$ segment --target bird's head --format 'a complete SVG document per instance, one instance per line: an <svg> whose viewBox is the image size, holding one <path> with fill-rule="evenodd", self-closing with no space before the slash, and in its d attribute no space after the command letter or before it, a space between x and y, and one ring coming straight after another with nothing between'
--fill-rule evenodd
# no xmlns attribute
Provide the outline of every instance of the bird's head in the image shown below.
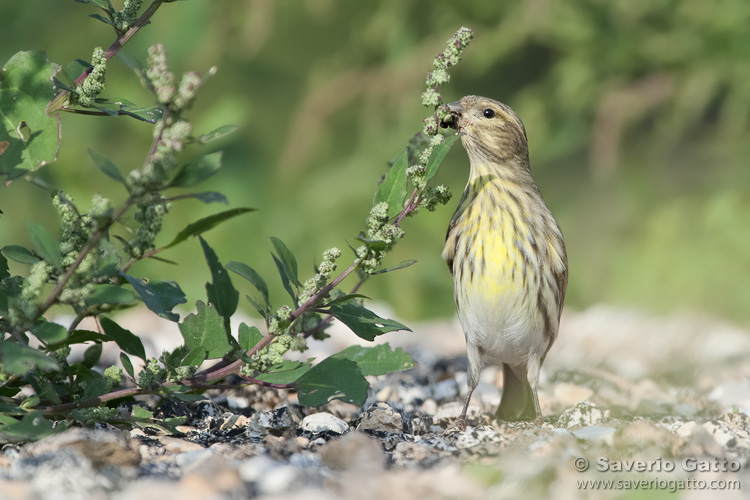
<svg viewBox="0 0 750 500"><path fill-rule="evenodd" d="M524 126L520 119L510 107L493 99L477 96L466 96L459 101L448 104L453 119L451 123L444 124L454 128L461 133L463 144L472 162L491 163L506 163L510 160L517 160L528 165L528 149L527 138Z"/></svg>

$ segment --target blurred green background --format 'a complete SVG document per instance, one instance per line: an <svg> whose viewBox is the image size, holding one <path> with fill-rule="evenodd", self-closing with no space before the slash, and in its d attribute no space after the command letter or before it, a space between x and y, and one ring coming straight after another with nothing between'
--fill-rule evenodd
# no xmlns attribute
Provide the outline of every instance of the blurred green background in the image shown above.
<svg viewBox="0 0 750 500"><path fill-rule="evenodd" d="M348 1L194 0L166 4L123 51L143 61L148 46L159 41L167 47L173 72L219 70L202 89L192 115L195 130L202 133L227 123L239 124L239 130L211 148L225 150L225 169L200 188L225 192L233 205L259 208L204 235L223 261L240 260L257 268L273 286L277 306L285 299L271 261L269 236L280 236L294 252L305 275L327 247L345 248L362 227L379 177L421 124L420 94L433 57L444 48L445 41L461 24L474 28L476 37L443 93L448 101L470 93L492 97L511 105L526 123L534 175L566 237L570 266L567 306L580 309L602 301L664 313L681 309L709 312L742 323L750 322L750 173L747 160L750 149L750 4L747 0L490 0L465 2L426 0ZM451 277L440 257L447 223L466 182L469 161L459 145L451 151L436 180L451 187L455 197L448 206L404 222L407 234L387 262L418 259L418 265L370 280L363 292L375 299L388 302L404 320L453 316ZM100 173L86 152L88 146L104 154L126 171L140 166L151 140L151 126L134 120L63 115L63 144L57 162L44 170L43 176L71 194L86 210L95 191L119 201L125 198L121 187ZM20 50L44 49L50 59L64 65L77 58L89 59L94 46L108 46L114 38L110 28L90 18L92 6L60 1L0 2L0 62ZM21 180L0 190L0 245L29 243L24 224L34 219L53 230L57 221L46 192ZM180 263L177 267L157 262L141 263L132 270L134 275L177 280L193 301L202 297L209 274L196 239L163 255ZM104 96L123 97L145 107L153 100L121 61L110 62ZM224 208L186 200L172 206L161 243L191 221ZM191 147L185 157L209 151Z"/></svg>

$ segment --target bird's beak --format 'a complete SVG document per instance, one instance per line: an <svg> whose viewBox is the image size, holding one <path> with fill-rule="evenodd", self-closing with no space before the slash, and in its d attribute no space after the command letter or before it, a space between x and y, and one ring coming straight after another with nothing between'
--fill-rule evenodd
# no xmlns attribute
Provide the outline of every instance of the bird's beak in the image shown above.
<svg viewBox="0 0 750 500"><path fill-rule="evenodd" d="M464 109L460 101L455 101L457 102L450 103L447 105L451 113L455 116L460 116L464 111Z"/></svg>
<svg viewBox="0 0 750 500"><path fill-rule="evenodd" d="M460 101L447 104L447 106L451 114L451 118L444 121L440 124L444 128L450 127L458 130L458 120L461 116L464 111L464 109Z"/></svg>

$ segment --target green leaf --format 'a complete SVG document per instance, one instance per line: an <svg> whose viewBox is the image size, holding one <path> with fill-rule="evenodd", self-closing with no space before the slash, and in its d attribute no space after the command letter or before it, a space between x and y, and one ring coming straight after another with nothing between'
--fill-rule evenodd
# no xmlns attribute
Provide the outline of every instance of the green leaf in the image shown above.
<svg viewBox="0 0 750 500"><path fill-rule="evenodd" d="M0 400L0 416L5 415L26 415L27 412L23 410L19 407L15 405L6 403ZM7 420L8 424L15 423L15 419L11 419ZM6 423L2 420L0 420L0 424Z"/></svg>
<svg viewBox="0 0 750 500"><path fill-rule="evenodd" d="M131 410L131 416L135 418L144 419L149 419L153 418L153 413L150 411L137 405L134 405Z"/></svg>
<svg viewBox="0 0 750 500"><path fill-rule="evenodd" d="M437 174L439 168L445 157L455 141L460 137L458 134L445 137L445 143L435 146L432 153L429 158L425 171L425 181L428 181Z"/></svg>
<svg viewBox="0 0 750 500"><path fill-rule="evenodd" d="M269 306L263 306L250 296L249 295L245 295L246 298L261 316L261 317L266 318L268 313L269 313Z"/></svg>
<svg viewBox="0 0 750 500"><path fill-rule="evenodd" d="M226 324L228 325L229 320L236 310L239 299L239 293L234 287L226 270L221 264L216 254L203 238L199 236L200 242L214 282L206 284L207 295L209 302L213 304L218 312L224 319Z"/></svg>
<svg viewBox="0 0 750 500"><path fill-rule="evenodd" d="M103 377L99 377L88 381L84 384L84 391L83 398L86 399L95 398L100 396L106 393L108 389L107 384Z"/></svg>
<svg viewBox="0 0 750 500"><path fill-rule="evenodd" d="M350 301L342 304L333 305L330 309L330 313L347 326L362 339L373 341L375 337L392 331L401 330L406 330L411 331L408 327L396 321L379 317L375 313L356 303Z"/></svg>
<svg viewBox="0 0 750 500"><path fill-rule="evenodd" d="M365 376L371 375L376 376L388 373L412 369L418 365L409 354L397 347L393 352L387 343L372 347L352 346L341 351L337 355L355 362Z"/></svg>
<svg viewBox="0 0 750 500"><path fill-rule="evenodd" d="M376 204L380 202L388 202L389 206L388 217L394 217L400 213L404 206L407 190L407 172L408 162L406 150L397 159L388 172L385 178L378 187L374 202Z"/></svg>
<svg viewBox="0 0 750 500"><path fill-rule="evenodd" d="M0 253L0 281L6 278L10 277L8 264L6 259L5 256Z"/></svg>
<svg viewBox="0 0 750 500"><path fill-rule="evenodd" d="M67 428L67 425L58 425L53 427L53 422L45 418L40 410L35 410L26 414L21 420L8 424L0 425L0 442L11 442L36 441Z"/></svg>
<svg viewBox="0 0 750 500"><path fill-rule="evenodd" d="M310 362L305 362L287 360L271 368L269 372L256 375L255 378L265 382L277 384L290 384L295 382L303 375L312 368Z"/></svg>
<svg viewBox="0 0 750 500"><path fill-rule="evenodd" d="M133 287L138 295L144 302L148 308L158 315L172 321L179 321L179 315L170 311L178 304L187 302L184 294L177 283L170 281L156 281L146 284L137 278L121 273L121 274Z"/></svg>
<svg viewBox="0 0 750 500"><path fill-rule="evenodd" d="M154 124L163 117L163 108L159 107L138 107L123 103L114 103L119 105L119 114L128 116L145 122Z"/></svg>
<svg viewBox="0 0 750 500"><path fill-rule="evenodd" d="M170 392L170 396L178 400L186 403L190 403L194 402L209 399L205 396L200 394L193 394L178 392L171 390ZM187 386L186 390L194 390Z"/></svg>
<svg viewBox="0 0 750 500"><path fill-rule="evenodd" d="M231 124L222 126L210 132L198 136L197 141L203 144L207 143L214 140L218 139L234 131L238 128L237 125Z"/></svg>
<svg viewBox="0 0 750 500"><path fill-rule="evenodd" d="M190 350L182 361L182 366L186 366L195 367L199 366L205 361L207 353L206 349L203 347L197 347Z"/></svg>
<svg viewBox="0 0 750 500"><path fill-rule="evenodd" d="M297 295L292 285L291 281L282 261L277 258L276 255L272 254L272 257L279 273L283 286L294 302L295 306L298 304L298 300Z"/></svg>
<svg viewBox="0 0 750 500"><path fill-rule="evenodd" d="M124 183L124 179L122 175L116 166L108 159L106 157L91 149L87 149L90 155L100 170L109 177L119 182Z"/></svg>
<svg viewBox="0 0 750 500"><path fill-rule="evenodd" d="M197 313L188 315L179 326L181 332L185 341L185 345L190 349L201 348L207 352L206 359L214 359L219 358L231 350L224 327L223 319L221 317L213 306L207 306L201 301L196 302Z"/></svg>
<svg viewBox="0 0 750 500"><path fill-rule="evenodd" d="M29 380L36 393L39 398L48 400L55 404L61 404L61 399L52 381L46 377L33 372L27 375L27 380ZM60 392L64 394L64 390Z"/></svg>
<svg viewBox="0 0 750 500"><path fill-rule="evenodd" d="M123 352L121 352L119 358L123 368L126 372L131 378L131 379L135 379L134 370L132 363L129 357Z"/></svg>
<svg viewBox="0 0 750 500"><path fill-rule="evenodd" d="M101 357L103 347L103 343L95 343L87 349L84 353L82 363L84 366L90 369L97 365ZM110 341L109 337L107 340Z"/></svg>
<svg viewBox="0 0 750 500"><path fill-rule="evenodd" d="M251 327L243 323L241 323L238 330L238 338L240 347L245 351L248 351L258 343L263 337L257 327Z"/></svg>
<svg viewBox="0 0 750 500"><path fill-rule="evenodd" d="M42 352L32 347L21 345L16 342L8 341L0 341L0 361L2 361L3 370L8 373L15 375L23 375L35 368L43 370L51 370L58 369L58 363L52 358L47 356Z"/></svg>
<svg viewBox="0 0 750 500"><path fill-rule="evenodd" d="M104 23L113 26L115 25L109 19L102 16L98 14L89 14L89 17L96 19Z"/></svg>
<svg viewBox="0 0 750 500"><path fill-rule="evenodd" d="M194 193L190 195L192 197L206 204L211 203L218 203L229 204L228 200L224 194L217 192L202 192L200 193Z"/></svg>
<svg viewBox="0 0 750 500"><path fill-rule="evenodd" d="M64 74L67 79L71 87L73 87L76 79L81 75L91 66L90 63L81 59L76 59L70 63L65 67Z"/></svg>
<svg viewBox="0 0 750 500"><path fill-rule="evenodd" d="M351 300L360 299L358 298L366 299L370 298L362 294L346 294L340 296L334 300L326 304L324 307L328 307L343 303Z"/></svg>
<svg viewBox="0 0 750 500"><path fill-rule="evenodd" d="M260 275L251 267L241 262L231 261L226 266L227 269L239 275L247 280L259 291L263 298L266 305L266 310L270 309L269 294L268 288L266 283Z"/></svg>
<svg viewBox="0 0 750 500"><path fill-rule="evenodd" d="M100 284L102 285L97 285L92 293L85 297L84 302L87 306L93 306L109 304L119 304L130 303L136 300L136 296L129 290L119 286L108 284Z"/></svg>
<svg viewBox="0 0 750 500"><path fill-rule="evenodd" d="M108 6L109 0L75 0L76 2L81 3L85 3L89 4L94 5L103 9L106 11L110 11L109 10Z"/></svg>
<svg viewBox="0 0 750 500"><path fill-rule="evenodd" d="M34 223L27 223L27 230L31 238L36 253L43 257L46 261L58 269L62 269L62 255L61 255L58 241L41 225Z"/></svg>
<svg viewBox="0 0 750 500"><path fill-rule="evenodd" d="M121 327L120 325L106 317L101 317L100 322L107 336L114 340L121 349L128 354L136 356L146 361L146 355L144 347L140 338L128 330Z"/></svg>
<svg viewBox="0 0 750 500"><path fill-rule="evenodd" d="M370 273L370 275L384 274L385 273L406 268L416 263L416 260L407 260L399 263L399 264Z"/></svg>
<svg viewBox="0 0 750 500"><path fill-rule="evenodd" d="M293 385L298 391L300 404L308 406L319 406L336 399L357 405L361 405L365 402L369 385L355 362L350 360L334 356L327 358L303 374Z"/></svg>
<svg viewBox="0 0 750 500"><path fill-rule="evenodd" d="M296 259L293 254L283 242L283 241L275 237L270 237L271 241L283 266L285 272L291 283L297 286L301 286L301 285L298 279L298 268Z"/></svg>
<svg viewBox="0 0 750 500"><path fill-rule="evenodd" d="M5 257L19 263L32 265L42 260L32 252L24 247L16 245L9 245L2 248L2 252Z"/></svg>
<svg viewBox="0 0 750 500"><path fill-rule="evenodd" d="M47 105L54 96L53 77L60 70L60 66L47 60L45 53L40 51L16 52L0 71L0 144L5 146L0 148L0 175L6 174L9 179L13 179L35 170L56 160L60 142L60 120L58 115L48 116Z"/></svg>
<svg viewBox="0 0 750 500"><path fill-rule="evenodd" d="M368 239L362 231L354 238L364 243L368 248L372 250L379 251L384 250L386 246L386 242L382 240L376 240Z"/></svg>
<svg viewBox="0 0 750 500"><path fill-rule="evenodd" d="M251 208L237 208L218 213L204 218L190 224L177 234L173 240L163 248L170 248L188 239L189 237L198 235L213 228L220 223L239 215L256 210Z"/></svg>
<svg viewBox="0 0 750 500"><path fill-rule="evenodd" d="M189 187L194 186L204 181L218 172L222 166L222 152L219 151L201 156L196 160L183 166L178 172L170 184L171 187Z"/></svg>
<svg viewBox="0 0 750 500"><path fill-rule="evenodd" d="M98 342L106 342L111 340L110 338L97 332L85 330L74 330L67 339L54 345L54 349L69 345L79 344L91 341Z"/></svg>
<svg viewBox="0 0 750 500"><path fill-rule="evenodd" d="M45 321L35 326L31 331L38 338L48 344L53 344L64 341L68 336L66 328L58 324Z"/></svg>

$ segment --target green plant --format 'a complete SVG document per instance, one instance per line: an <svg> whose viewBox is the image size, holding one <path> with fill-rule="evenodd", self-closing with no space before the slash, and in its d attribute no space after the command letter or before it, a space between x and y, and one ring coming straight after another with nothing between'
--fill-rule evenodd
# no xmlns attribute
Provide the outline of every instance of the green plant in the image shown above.
<svg viewBox="0 0 750 500"><path fill-rule="evenodd" d="M358 235L350 266L335 276L342 252L335 247L325 251L311 278L301 281L296 258L282 241L272 237L273 258L292 305L272 306L265 281L252 267L237 261L224 265L201 234L253 208L232 208L190 223L162 247L154 244L172 204L193 198L205 203L229 202L218 192L173 193L175 188L192 188L219 171L222 165L221 152L208 153L186 164L180 160L184 147L207 143L232 131L231 125L197 136L186 114L206 76L186 72L179 80L168 69L166 51L160 44L150 48L146 68L130 57L119 54L155 95L156 106L139 107L123 99L103 98L107 62L146 24L165 1L154 0L139 14L143 1L126 0L123 10L116 11L108 0L76 0L96 6L104 13L90 16L113 27L116 39L106 51L96 47L90 62L78 60L68 65L58 80L59 67L40 52L20 52L11 58L0 73L0 113L6 128L0 131L0 171L8 181L24 180L49 190L60 219L58 237L38 223L27 224L34 250L7 244L0 249L0 408L0 440L37 439L77 421L81 423L122 420L172 431L180 419L155 420L150 412L135 407L131 416L117 415L111 403L123 398L151 394L191 401L229 374L238 374L248 383L296 389L303 405L320 405L336 398L362 405L367 395L366 375L378 375L415 366L409 354L384 344L374 347L350 347L317 363L285 361L284 354L290 349L305 351L308 338L325 338L325 329L335 317L366 341L391 331L409 328L364 308L358 289L370 276L412 265L413 260L382 269L383 258L402 236L401 221L424 207L430 210L451 197L445 187L427 187L455 138L438 135L438 125L447 113L436 87L448 81L447 68L456 63L472 32L464 27L449 42L449 47L437 59L423 101L434 109L423 130L394 162L379 186L364 231ZM108 158L90 149L91 157L101 171L124 188L124 201L117 203L94 194L88 211L35 174L55 160L61 139L60 113L133 117L154 126L153 140L141 166L124 175ZM195 311L182 319L173 307L188 301L177 282L140 279L130 269L142 259L162 259L162 252L197 236L213 280L206 284L207 301L197 301ZM109 314L142 303L155 314L178 323L185 344L155 359L148 359L140 338L117 323ZM229 271L247 280L256 291L246 297L265 320L267 334L241 322L234 337L230 323L240 300ZM96 367L106 341L118 344L122 369L113 365L100 372ZM75 318L66 325L44 318L53 306L70 309ZM348 294L337 288L346 277L356 272L359 281ZM69 361L71 345L87 344L82 361ZM77 328L85 317L96 318L97 332ZM136 374L132 358L140 358L145 367ZM12 274L8 259L27 272ZM197 371L205 360L218 360L212 367Z"/></svg>

